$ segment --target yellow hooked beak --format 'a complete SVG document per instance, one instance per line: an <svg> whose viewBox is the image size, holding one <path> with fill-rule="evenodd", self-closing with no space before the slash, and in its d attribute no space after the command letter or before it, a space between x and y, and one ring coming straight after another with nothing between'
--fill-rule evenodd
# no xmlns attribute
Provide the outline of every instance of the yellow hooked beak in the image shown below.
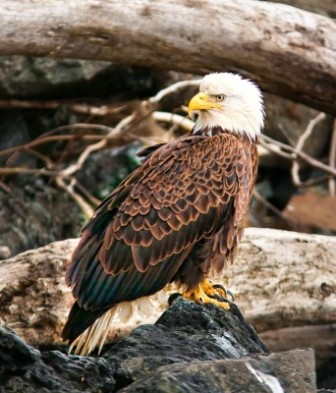
<svg viewBox="0 0 336 393"><path fill-rule="evenodd" d="M216 102L213 102L210 96L205 93L200 92L193 97L192 98L189 103L188 108L188 112L190 116L193 111L199 110L202 110L217 109L221 108L221 105Z"/></svg>

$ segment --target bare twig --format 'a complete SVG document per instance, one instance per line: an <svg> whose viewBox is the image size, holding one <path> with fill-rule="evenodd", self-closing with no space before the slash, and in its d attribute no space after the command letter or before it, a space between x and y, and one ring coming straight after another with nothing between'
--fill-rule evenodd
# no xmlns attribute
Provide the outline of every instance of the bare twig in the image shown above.
<svg viewBox="0 0 336 393"><path fill-rule="evenodd" d="M125 105L118 105L120 106L110 105L94 106L83 103L75 102L67 100L51 100L47 101L33 100L20 100L10 99L8 100L0 100L0 109L9 109L13 108L26 109L40 109L53 110L57 109L62 106L65 106L75 113L88 115L95 116L105 116L113 114L120 111Z"/></svg>
<svg viewBox="0 0 336 393"><path fill-rule="evenodd" d="M336 168L336 117L333 122L333 128L330 146L329 158L328 163L332 168ZM335 196L336 194L336 185L335 178L329 178L328 184L329 192L331 196Z"/></svg>
<svg viewBox="0 0 336 393"><path fill-rule="evenodd" d="M290 160L294 160L297 157L308 164L325 172L332 176L336 176L336 168L333 168L315 159L307 154L281 142L275 140L265 135L261 135L259 138L259 142L266 148L275 153L281 156Z"/></svg>
<svg viewBox="0 0 336 393"><path fill-rule="evenodd" d="M56 171L53 171L47 170L44 168L33 169L31 168L17 167L9 168L5 167L0 167L0 175L4 175L23 174L37 175L48 176L55 176L60 172Z"/></svg>
<svg viewBox="0 0 336 393"><path fill-rule="evenodd" d="M168 95L172 94L184 88L194 86L199 86L201 81L200 79L195 79L197 80L190 80L180 81L173 84L166 88L159 91L155 96L151 97L148 101L151 103L157 103L159 102Z"/></svg>
<svg viewBox="0 0 336 393"><path fill-rule="evenodd" d="M10 188L2 181L0 181L0 188L5 192L8 194L10 193Z"/></svg>
<svg viewBox="0 0 336 393"><path fill-rule="evenodd" d="M255 189L254 188L253 194L254 198L265 206L277 216L279 217L287 223L292 221L291 220L283 215L283 213L272 204L265 198L264 198L262 194L260 193Z"/></svg>
<svg viewBox="0 0 336 393"><path fill-rule="evenodd" d="M75 192L74 187L76 181L73 177L68 185L66 183L63 177L59 175L55 177L55 181L58 186L62 189L66 191L71 197L79 206L82 210L87 219L88 218L91 217L94 211L94 210L79 194Z"/></svg>
<svg viewBox="0 0 336 393"><path fill-rule="evenodd" d="M310 121L306 129L299 138L296 145L295 150L293 154L293 161L291 171L292 180L295 185L299 187L301 187L304 182L301 181L299 173L300 168L299 164L298 155L302 152L304 145L305 142L309 137L317 124L325 118L325 114L321 112L313 119L311 120Z"/></svg>
<svg viewBox="0 0 336 393"><path fill-rule="evenodd" d="M97 198L93 195L79 182L77 178L74 178L76 182L75 184L76 186L79 190L94 206L98 206L101 202L101 200Z"/></svg>
<svg viewBox="0 0 336 393"><path fill-rule="evenodd" d="M55 135L38 138L30 142L20 145L5 149L0 152L0 156L12 154L20 151L25 150L47 143L51 142L68 141L74 140L93 141L101 140L105 136L99 135L81 135L78 134L74 135ZM59 127L60 131L67 129L76 128L76 125L65 126ZM89 126L86 123L85 126ZM96 127L91 127L92 129Z"/></svg>
<svg viewBox="0 0 336 393"><path fill-rule="evenodd" d="M164 112L156 111L154 112L153 113L153 117L156 121L168 123L171 123L178 126L186 131L191 131L194 125L193 121L185 117L180 115L167 112Z"/></svg>
<svg viewBox="0 0 336 393"><path fill-rule="evenodd" d="M134 118L134 115L130 115L125 118L119 122L117 126L113 128L108 128L109 130L108 134L103 137L100 141L94 144L87 146L81 154L75 163L71 165L67 168L60 172L62 176L67 176L72 175L80 169L81 169L84 163L91 153L103 149L106 145L109 139L115 138L121 134L127 126L131 123Z"/></svg>
<svg viewBox="0 0 336 393"><path fill-rule="evenodd" d="M146 144L160 143L154 136L141 136L129 129L134 121L140 122L151 115L157 121L175 125L186 131L190 131L194 125L193 121L177 114L158 111L154 111L160 101L168 95L187 87L199 85L200 80L189 80L176 83L160 91L154 96L141 103L141 111L136 110L130 115L124 118L115 127L110 127L100 124L78 123L59 127L28 143L1 151L0 155L9 154L22 151L26 151L40 158L45 164L45 168L40 169L20 168L0 168L0 175L23 173L27 174L48 176L55 179L56 185L67 192L71 197L81 208L86 216L92 215L93 210L89 203L97 205L100 201L91 194L80 184L74 176L83 166L90 155L94 152L105 148L116 142L119 137L124 141L138 140ZM263 135L260 138L260 145L272 152L292 162L292 173L294 183L302 187L324 181L331 176L336 176L335 160L336 148L330 151L329 160L329 166L311 157L302 151L305 142L318 122L325 116L321 113L309 123L308 127L299 139L296 146L290 146ZM57 164L44 155L35 150L36 147L49 142L62 141L71 141L80 140L91 143L85 147L75 162L69 165L62 170L57 170ZM112 107L108 105L95 107L86 104L51 101L44 103L37 101L23 101L9 100L0 102L0 106L7 104L28 108L37 107L41 108L54 109L63 104L68 105L71 110L95 116L105 116L119 111L121 107ZM298 159L327 173L327 175L302 183L299 176L299 166ZM286 220L280 212L260 195L255 194L256 198L263 203L276 214ZM70 135L54 135L55 133L70 130L75 131ZM96 131L101 135L87 134ZM332 144L336 145L336 141Z"/></svg>
<svg viewBox="0 0 336 393"><path fill-rule="evenodd" d="M260 135L258 139L259 144L271 152L282 157L287 159L292 160L292 155L283 151L281 146L278 144L281 143L265 135Z"/></svg>
<svg viewBox="0 0 336 393"><path fill-rule="evenodd" d="M41 160L46 163L47 167L47 169L53 169L55 166L54 162L48 157L44 155L39 152L38 152L31 148L26 148L25 151L33 155Z"/></svg>
<svg viewBox="0 0 336 393"><path fill-rule="evenodd" d="M299 188L305 188L310 187L323 183L327 182L330 177L330 175L321 175L321 176L307 180L303 182L301 181Z"/></svg>

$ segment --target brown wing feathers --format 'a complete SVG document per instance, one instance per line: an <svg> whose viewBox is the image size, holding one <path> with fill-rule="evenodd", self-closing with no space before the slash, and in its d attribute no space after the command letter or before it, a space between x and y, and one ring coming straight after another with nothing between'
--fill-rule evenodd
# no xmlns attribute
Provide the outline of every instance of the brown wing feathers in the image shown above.
<svg viewBox="0 0 336 393"><path fill-rule="evenodd" d="M82 240L73 255L72 262L67 275L67 283L73 287L73 293L77 300L63 333L63 337L72 341L91 324L94 319L118 302L130 300L156 292L173 279L188 275L186 269L181 267L184 262L186 267L192 263L187 255L205 255L209 260L209 255L201 251L191 254L193 247L199 242L198 248L207 247L207 241L213 241L217 232L222 231L223 235L230 237L229 241L224 240L226 251L236 235L237 229L228 236L228 230L222 229L225 217L230 223L234 218L233 199L238 192L239 184L247 188L252 180L245 177L246 157L242 152L242 146L231 138L237 138L229 134L223 134L210 138L197 136L181 138L170 144L162 146L151 152L144 161L101 205L84 229ZM238 198L237 203L245 206L247 198L244 194ZM179 276L179 269L185 273Z"/></svg>

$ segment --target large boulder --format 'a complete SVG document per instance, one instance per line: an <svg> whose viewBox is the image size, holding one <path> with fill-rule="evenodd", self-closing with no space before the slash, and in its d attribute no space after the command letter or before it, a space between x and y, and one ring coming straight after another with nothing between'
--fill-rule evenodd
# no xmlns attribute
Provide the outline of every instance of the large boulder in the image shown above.
<svg viewBox="0 0 336 393"><path fill-rule="evenodd" d="M58 350L37 350L27 345L11 331L4 328L0 328L0 392L22 392L29 393L39 391L46 393L87 392L173 392L232 392L233 390L241 392L315 392L314 358L311 350L299 351L267 356L268 350L258 337L251 326L246 323L237 308L233 307L231 312L226 312L212 305L203 306L187 301L180 297L176 299L170 307L154 325L144 325L137 328L129 335L107 349L102 357L91 356L87 357L69 356Z"/></svg>

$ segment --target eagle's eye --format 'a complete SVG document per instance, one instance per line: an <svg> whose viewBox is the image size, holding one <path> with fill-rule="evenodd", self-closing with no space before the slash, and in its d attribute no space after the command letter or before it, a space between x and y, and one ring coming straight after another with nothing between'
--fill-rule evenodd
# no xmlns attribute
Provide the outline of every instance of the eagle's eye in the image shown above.
<svg viewBox="0 0 336 393"><path fill-rule="evenodd" d="M220 95L216 95L216 100L219 102L223 101L226 97L225 95L221 94Z"/></svg>

